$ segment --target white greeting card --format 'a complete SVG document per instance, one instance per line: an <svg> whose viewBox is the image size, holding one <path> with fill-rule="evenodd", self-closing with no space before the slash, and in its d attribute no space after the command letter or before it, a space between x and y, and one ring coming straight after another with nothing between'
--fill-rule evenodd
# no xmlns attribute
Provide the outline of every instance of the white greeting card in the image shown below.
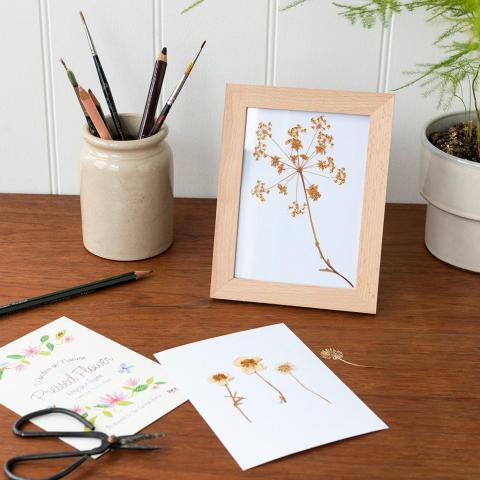
<svg viewBox="0 0 480 480"><path fill-rule="evenodd" d="M202 341L160 352L154 355L187 396L243 470L303 450L350 437L389 428L284 324L277 324Z"/></svg>
<svg viewBox="0 0 480 480"><path fill-rule="evenodd" d="M134 434L178 406L185 401L185 396L170 380L159 364L67 318L62 317L1 348L0 353L0 403L20 415L52 406L67 408L77 412L94 424L97 430L110 434L121 435ZM74 419L60 414L52 414L34 420L35 424L46 430L82 430L82 425ZM79 449L87 449L99 445L97 440L66 438L66 442Z"/></svg>

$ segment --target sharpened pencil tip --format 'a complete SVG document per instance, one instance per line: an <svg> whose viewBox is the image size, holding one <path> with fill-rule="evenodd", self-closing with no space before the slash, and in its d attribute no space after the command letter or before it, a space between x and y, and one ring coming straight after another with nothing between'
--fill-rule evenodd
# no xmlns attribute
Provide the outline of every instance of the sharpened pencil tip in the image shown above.
<svg viewBox="0 0 480 480"><path fill-rule="evenodd" d="M85 23L85 19L84 15L82 11L79 11L80 16L83 22Z"/></svg>
<svg viewBox="0 0 480 480"><path fill-rule="evenodd" d="M90 96L87 91L80 86L78 88L79 95L81 100L87 100L91 97Z"/></svg>
<svg viewBox="0 0 480 480"><path fill-rule="evenodd" d="M168 62L167 61L167 49L165 46L158 55L157 60L158 61Z"/></svg>
<svg viewBox="0 0 480 480"><path fill-rule="evenodd" d="M141 278L145 276L149 275L154 272L151 270L149 271L136 271L134 272L137 279Z"/></svg>
<svg viewBox="0 0 480 480"><path fill-rule="evenodd" d="M202 43L201 48L202 50L204 46L205 46L206 42L206 40Z"/></svg>
<svg viewBox="0 0 480 480"><path fill-rule="evenodd" d="M65 63L63 59L64 58L60 58L60 61L63 66L64 67L67 72L68 70L68 68Z"/></svg>

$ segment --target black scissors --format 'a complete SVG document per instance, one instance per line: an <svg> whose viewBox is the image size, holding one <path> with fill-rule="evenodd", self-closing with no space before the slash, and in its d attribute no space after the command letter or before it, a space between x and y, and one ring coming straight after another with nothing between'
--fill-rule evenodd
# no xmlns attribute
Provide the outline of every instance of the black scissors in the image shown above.
<svg viewBox="0 0 480 480"><path fill-rule="evenodd" d="M162 437L163 433L152 433L121 436L109 435L102 432L95 431L95 427L85 418L73 411L63 408L52 407L27 414L16 421L13 427L13 433L23 438L29 437L40 438L52 437L89 438L100 440L100 446L87 450L79 450L60 452L43 453L19 456L12 457L4 463L4 472L7 477L12 480L30 480L26 477L22 477L13 473L13 468L17 463L49 459L75 457L80 457L68 466L57 473L42 480L56 480L62 478L70 473L91 456L105 453L111 450L119 450L123 449L136 450L156 450L162 447L158 445L142 445L136 443L144 440ZM53 431L23 431L22 426L34 418L46 415L52 413L58 413L67 415L76 419L90 430L84 431L73 432Z"/></svg>

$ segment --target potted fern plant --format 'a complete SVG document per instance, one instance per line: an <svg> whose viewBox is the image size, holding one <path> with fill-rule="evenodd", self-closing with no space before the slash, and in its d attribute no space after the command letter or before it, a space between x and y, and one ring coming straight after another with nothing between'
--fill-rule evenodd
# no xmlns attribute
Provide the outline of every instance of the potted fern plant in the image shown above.
<svg viewBox="0 0 480 480"><path fill-rule="evenodd" d="M372 28L377 21L387 25L392 15L424 9L429 15L428 21L443 22L445 29L434 44L444 51L444 58L438 62L418 65L417 71L409 72L414 75L413 79L399 88L405 88L417 82L425 89L427 94L434 92L438 93L438 105L446 110L456 101L463 107L460 112L441 115L429 122L421 133L421 162L420 191L427 204L425 243L429 251L438 258L452 265L480 273L480 141L480 97L477 93L480 80L480 0L363 0L355 5L335 3L341 14L353 23L360 22L365 28ZM313 0L291 0L279 10L287 10ZM196 0L182 12L186 13L206 0Z"/></svg>
<svg viewBox="0 0 480 480"><path fill-rule="evenodd" d="M480 99L478 92L480 65L480 0L370 0L358 5L336 4L341 14L353 23L360 22L366 29L378 22L388 23L392 14L423 9L427 11L429 21L441 21L445 28L435 44L445 52L442 60L437 63L426 63L417 66L413 79L401 88L417 83L424 87L427 94L435 91L438 95L438 106L448 110L454 101L462 106L461 112L442 115L429 122L421 133L421 160L420 191L427 204L425 243L429 251L438 258L452 265L480 273L480 141ZM307 2L298 0L291 5Z"/></svg>

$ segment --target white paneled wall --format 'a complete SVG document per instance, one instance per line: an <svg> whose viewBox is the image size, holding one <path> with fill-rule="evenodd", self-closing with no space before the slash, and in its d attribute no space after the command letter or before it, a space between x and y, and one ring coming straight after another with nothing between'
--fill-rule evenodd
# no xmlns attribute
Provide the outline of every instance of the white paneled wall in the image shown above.
<svg viewBox="0 0 480 480"><path fill-rule="evenodd" d="M115 98L118 110L125 112L142 112L156 52L164 45L168 46L169 62L163 98L170 92L191 57L205 38L208 44L168 120L170 129L169 140L175 155L175 192L177 196L215 197L216 193L225 82L374 91L387 91L405 82L404 70L411 69L414 63L432 60L437 52L431 45L439 29L433 25L426 25L422 16L409 14L398 16L387 29L380 26L368 31L350 24L340 16L330 0L311 0L303 5L283 12L278 9L289 0L211 0L183 15L180 11L193 0L22 0L22 2L0 2L0 48L3 60L0 94L0 192L15 192L76 194L79 190L79 153L81 142L82 115L59 59L63 57L83 86L92 88L102 100L101 90L78 14L79 9L84 11ZM434 99L424 99L418 86L397 93L388 193L389 202L420 202L417 186L420 131L425 122L437 114Z"/></svg>

